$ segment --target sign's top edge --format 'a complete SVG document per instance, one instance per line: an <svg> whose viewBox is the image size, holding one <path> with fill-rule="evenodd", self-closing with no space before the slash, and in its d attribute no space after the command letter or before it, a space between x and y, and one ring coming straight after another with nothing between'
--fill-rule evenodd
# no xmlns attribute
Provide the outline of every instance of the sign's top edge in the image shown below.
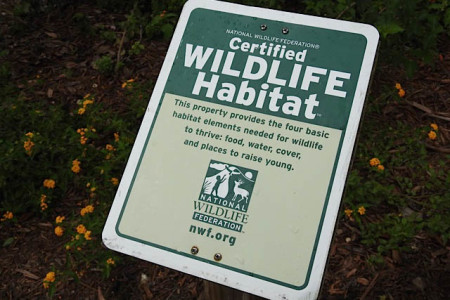
<svg viewBox="0 0 450 300"><path fill-rule="evenodd" d="M367 38L368 42L377 44L379 39L379 32L375 27L369 24L348 21L328 18L308 15L265 8L249 6L228 2L213 0L188 0L182 10L188 15L194 10L198 8L208 9L254 17L263 18L270 20L301 25L305 25L315 27L349 32L363 35Z"/></svg>

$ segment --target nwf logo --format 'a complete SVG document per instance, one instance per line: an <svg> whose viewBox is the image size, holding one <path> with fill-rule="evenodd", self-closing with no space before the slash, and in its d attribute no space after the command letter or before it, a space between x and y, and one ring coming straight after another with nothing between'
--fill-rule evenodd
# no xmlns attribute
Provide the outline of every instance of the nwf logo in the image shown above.
<svg viewBox="0 0 450 300"><path fill-rule="evenodd" d="M221 206L234 209L240 211L246 212L249 204L258 171L239 166L211 160L206 173L199 200L209 202Z"/></svg>

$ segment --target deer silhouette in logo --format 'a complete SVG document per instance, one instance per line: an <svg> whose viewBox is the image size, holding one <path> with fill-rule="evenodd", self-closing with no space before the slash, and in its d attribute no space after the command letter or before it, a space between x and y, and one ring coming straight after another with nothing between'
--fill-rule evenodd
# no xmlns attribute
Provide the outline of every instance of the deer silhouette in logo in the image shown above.
<svg viewBox="0 0 450 300"><path fill-rule="evenodd" d="M241 198L237 201L240 202L245 199L246 203L248 203L249 192L248 191L238 186L242 185L243 181L239 180L238 181L234 181L235 184L233 189L234 195L232 199L232 201L235 201L239 195L240 197Z"/></svg>

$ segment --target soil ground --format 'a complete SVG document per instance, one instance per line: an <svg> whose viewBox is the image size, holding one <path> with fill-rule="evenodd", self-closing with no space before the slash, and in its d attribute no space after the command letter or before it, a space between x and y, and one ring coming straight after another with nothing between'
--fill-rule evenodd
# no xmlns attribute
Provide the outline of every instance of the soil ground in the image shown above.
<svg viewBox="0 0 450 300"><path fill-rule="evenodd" d="M81 12L88 16L93 24L108 24L112 26L125 19L124 15L114 15L86 5L71 6L62 11L50 12L39 18L28 21L13 20L11 0L0 4L0 42L9 49L8 60L12 65L12 80L20 88L21 82L38 75L46 82L41 90L35 93L41 96L47 96L48 101L65 101L72 104L95 86L99 101L115 101L121 83L131 77L155 82L164 58L169 43L162 41L143 42L146 51L127 62L119 77L103 77L92 66L93 61L105 54L116 55L119 47L89 36L73 26L72 18L75 13ZM438 237L425 235L416 237L414 243L415 251L407 253L395 251L384 257L385 267L373 268L365 261L374 251L358 243L358 231L348 219L340 219L335 232L322 287L321 299L449 299L450 277L450 247L446 247ZM42 281L51 263L60 268L65 262L65 254L61 243L54 234L52 224L32 214L19 215L17 224L0 232L0 242L14 236L14 242L7 247L0 248L0 299L44 299L46 291L42 287ZM83 275L78 283L73 281L61 283L57 286L56 299L198 299L203 289L203 280L147 262L129 258L127 263L114 268L109 279L104 279L99 271L94 269ZM390 77L407 84L410 104L400 107L390 107L378 116L381 125L385 118L405 118L413 124L427 117L431 112L449 113L450 102L450 49L448 40L441 42L440 49L443 57L435 68L422 66L413 79L407 79L401 71L380 67L374 78L373 92ZM442 103L435 103L428 95L435 92L444 94ZM443 134L449 141L449 132L443 127ZM13 26L20 26L20 32L13 32ZM69 70L71 74L70 78L62 75ZM444 149L434 149L438 156Z"/></svg>

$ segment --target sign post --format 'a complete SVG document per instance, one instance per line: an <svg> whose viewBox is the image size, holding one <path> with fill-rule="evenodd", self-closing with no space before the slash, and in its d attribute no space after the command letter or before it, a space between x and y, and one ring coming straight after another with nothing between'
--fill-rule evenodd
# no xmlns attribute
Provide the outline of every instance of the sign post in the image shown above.
<svg viewBox="0 0 450 300"><path fill-rule="evenodd" d="M372 26L208 0L191 0L185 5L105 226L102 239L109 248L253 294L272 299L309 299L317 297L335 224L378 43L378 33Z"/></svg>

